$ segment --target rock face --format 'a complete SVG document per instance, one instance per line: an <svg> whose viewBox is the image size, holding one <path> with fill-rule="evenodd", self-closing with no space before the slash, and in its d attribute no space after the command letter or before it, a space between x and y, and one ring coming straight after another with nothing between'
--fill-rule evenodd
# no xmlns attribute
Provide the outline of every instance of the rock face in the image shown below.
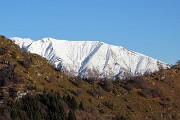
<svg viewBox="0 0 180 120"><path fill-rule="evenodd" d="M58 40L51 38L43 38L42 40L34 41L30 39L26 38L21 38L15 37L11 38L13 42L20 46L23 50L38 54L47 59L54 64L57 68L62 69L65 73L70 75L75 76L98 78L105 78L103 77L111 78L116 77L125 78L129 76L136 76L157 71L161 69L165 69L169 67L169 65L158 60L127 49L120 46L116 46L97 41L74 41Z"/></svg>

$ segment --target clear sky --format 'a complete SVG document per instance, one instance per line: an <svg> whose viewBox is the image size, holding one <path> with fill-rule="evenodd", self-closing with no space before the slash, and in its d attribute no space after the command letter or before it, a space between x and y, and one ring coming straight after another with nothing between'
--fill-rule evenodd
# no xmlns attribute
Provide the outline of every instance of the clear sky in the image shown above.
<svg viewBox="0 0 180 120"><path fill-rule="evenodd" d="M8 37L27 37L36 40L46 37L50 37L58 39L77 40L96 40L116 45L119 45L155 58L168 63L173 64L180 58L180 0L0 0L0 33Z"/></svg>

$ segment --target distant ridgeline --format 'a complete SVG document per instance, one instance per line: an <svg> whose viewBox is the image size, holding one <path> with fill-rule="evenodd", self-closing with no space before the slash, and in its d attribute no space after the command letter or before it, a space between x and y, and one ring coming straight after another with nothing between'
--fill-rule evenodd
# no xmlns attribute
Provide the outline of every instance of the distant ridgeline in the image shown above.
<svg viewBox="0 0 180 120"><path fill-rule="evenodd" d="M83 78L108 78L113 79L118 78L122 79L127 78L130 76L137 76L151 73L157 71L161 69L166 69L170 67L168 64L162 62L152 58L133 51L127 49L120 46L116 46L97 41L76 41L58 40L51 38L43 38L42 40L34 41L28 38L21 38L15 37L11 38L14 43L20 46L23 50L38 54L47 59L52 63L59 69L68 75L75 76L79 76Z"/></svg>

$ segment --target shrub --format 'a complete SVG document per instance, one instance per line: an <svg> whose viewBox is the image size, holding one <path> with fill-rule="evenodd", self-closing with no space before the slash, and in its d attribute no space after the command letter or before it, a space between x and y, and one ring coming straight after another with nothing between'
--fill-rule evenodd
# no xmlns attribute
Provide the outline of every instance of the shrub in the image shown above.
<svg viewBox="0 0 180 120"><path fill-rule="evenodd" d="M125 86L125 88L127 91L131 91L135 89L135 86L133 84L129 83L128 82Z"/></svg>
<svg viewBox="0 0 180 120"><path fill-rule="evenodd" d="M128 80L126 83L126 84L125 88L129 91L131 91L135 89L144 89L149 88L149 83L145 80L140 77L138 77L133 80Z"/></svg>
<svg viewBox="0 0 180 120"><path fill-rule="evenodd" d="M0 55L4 55L8 53L9 47L5 46L1 46L3 47L0 47Z"/></svg>
<svg viewBox="0 0 180 120"><path fill-rule="evenodd" d="M50 83L54 82L55 80L56 82L56 77L54 76L50 76L48 80L46 80Z"/></svg>
<svg viewBox="0 0 180 120"><path fill-rule="evenodd" d="M27 86L27 89L31 91L33 90L37 90L37 87L35 85L31 84Z"/></svg>
<svg viewBox="0 0 180 120"><path fill-rule="evenodd" d="M94 97L95 97L99 98L103 96L104 92L103 94L103 90L94 88L92 88L88 90L87 93L88 93Z"/></svg>
<svg viewBox="0 0 180 120"><path fill-rule="evenodd" d="M170 100L163 98L162 101L161 100L159 104L163 107L168 109L169 108L173 105L172 104Z"/></svg>
<svg viewBox="0 0 180 120"><path fill-rule="evenodd" d="M16 51L15 53L14 50L11 54L12 58L16 59L17 57Z"/></svg>
<svg viewBox="0 0 180 120"><path fill-rule="evenodd" d="M105 106L110 109L114 109L114 104L109 100L110 101L106 101L102 104Z"/></svg>
<svg viewBox="0 0 180 120"><path fill-rule="evenodd" d="M17 90L15 89L17 88L9 88L9 96L12 97L16 97Z"/></svg>
<svg viewBox="0 0 180 120"><path fill-rule="evenodd" d="M82 80L80 79L74 79L69 81L71 82L71 83L78 87L82 87Z"/></svg>
<svg viewBox="0 0 180 120"><path fill-rule="evenodd" d="M113 89L113 82L110 80L102 80L100 83L101 87L108 92L111 92Z"/></svg>
<svg viewBox="0 0 180 120"><path fill-rule="evenodd" d="M30 57L26 57L26 59L25 57L23 61L19 61L19 62L22 66L26 68L30 68L32 63L32 58Z"/></svg>
<svg viewBox="0 0 180 120"><path fill-rule="evenodd" d="M134 81L134 85L137 89L142 88L140 89L148 88L149 87L149 83L145 80L140 77L139 77Z"/></svg>
<svg viewBox="0 0 180 120"><path fill-rule="evenodd" d="M94 84L94 81L96 81L92 78L84 78L83 80L89 83L90 84Z"/></svg>
<svg viewBox="0 0 180 120"><path fill-rule="evenodd" d="M18 74L14 73L13 76L12 80L14 84L15 82L16 84L22 82L22 79Z"/></svg>
<svg viewBox="0 0 180 120"><path fill-rule="evenodd" d="M160 89L156 88L150 88L148 89L144 89L141 93L140 91L139 95L146 98L156 98L164 96L163 95L162 91Z"/></svg>
<svg viewBox="0 0 180 120"><path fill-rule="evenodd" d="M78 96L82 93L82 89L78 89L75 91L72 92L77 96Z"/></svg>
<svg viewBox="0 0 180 120"><path fill-rule="evenodd" d="M1 69L0 70L0 86L5 86L8 82L19 83L21 80L21 78L14 72L15 66L11 64L9 64L9 66L4 67Z"/></svg>

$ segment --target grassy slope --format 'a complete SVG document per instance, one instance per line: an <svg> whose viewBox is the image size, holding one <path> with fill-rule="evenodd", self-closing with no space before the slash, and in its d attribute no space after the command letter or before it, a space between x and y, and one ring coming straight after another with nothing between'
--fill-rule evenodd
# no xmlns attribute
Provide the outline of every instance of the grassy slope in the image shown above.
<svg viewBox="0 0 180 120"><path fill-rule="evenodd" d="M82 100L85 106L85 111L81 111L77 110L76 115L78 119L88 118L91 119L111 119L117 116L128 119L165 119L180 119L180 96L179 92L180 88L180 67L177 66L168 70L163 70L148 76L144 77L133 78L128 82L113 83L113 90L110 92L108 92L99 85L99 81L95 81L91 84L85 81L76 80L75 78L71 78L60 72L56 71L52 65L45 59L37 55L23 52L19 48L19 47L6 38L0 37L0 46L8 46L9 48L8 53L4 55L0 56L0 60L6 60L16 65L15 72L22 77L22 82L17 84L11 83L4 87L4 91L8 91L8 87L16 87L18 91L24 91L30 87L35 86L37 87L36 91L40 92L46 88L55 90L62 94L69 94L75 97L79 102ZM18 61L23 61L27 57L32 57L32 64L30 68L26 68L21 65ZM98 95L93 96L86 91L92 89L100 93L100 96ZM155 91L161 91L153 96L151 92L145 92L145 90L149 91L151 88ZM17 55L16 59L12 58L11 52L15 51ZM103 104L108 101L110 101L109 104L110 106ZM5 64L0 64L1 68ZM140 83L136 82L140 79ZM78 83L80 85L74 85ZM7 94L7 99L9 99Z"/></svg>

